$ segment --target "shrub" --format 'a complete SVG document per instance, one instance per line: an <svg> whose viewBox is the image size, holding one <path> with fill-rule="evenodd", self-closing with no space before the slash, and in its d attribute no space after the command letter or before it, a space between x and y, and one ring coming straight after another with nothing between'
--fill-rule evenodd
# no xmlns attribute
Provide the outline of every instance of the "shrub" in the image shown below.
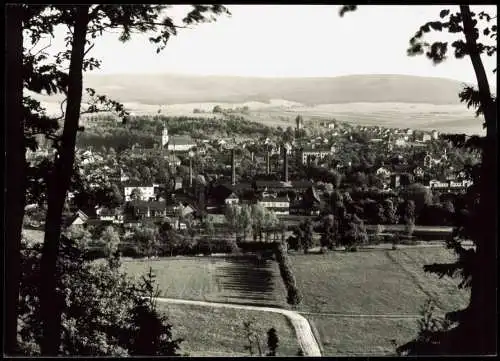
<svg viewBox="0 0 500 361"><path fill-rule="evenodd" d="M297 288L295 286L288 289L287 298L287 303L291 305L297 305L301 303L301 297L299 293Z"/></svg>
<svg viewBox="0 0 500 361"><path fill-rule="evenodd" d="M109 258L107 263L89 262L73 242L63 238L58 260L57 268L58 298L53 302L60 302L62 314L62 326L60 354L70 356L120 356L143 355L176 355L181 339L172 339L171 327L157 311L154 299L145 298L154 294L154 276L151 271L139 284L135 284L120 268L119 258L116 254ZM26 356L39 356L42 336L39 299L41 244L29 248L25 247L22 251L22 270L19 312L19 347Z"/></svg>
<svg viewBox="0 0 500 361"><path fill-rule="evenodd" d="M267 355L268 356L276 356L276 352L279 344L279 338L277 334L277 332L275 328L270 328L267 333L267 343L269 351Z"/></svg>
<svg viewBox="0 0 500 361"><path fill-rule="evenodd" d="M141 251L139 247L135 245L120 245L119 249L123 257L127 257L136 258L144 257L144 255Z"/></svg>
<svg viewBox="0 0 500 361"><path fill-rule="evenodd" d="M384 236L377 234L373 234L370 238L370 243L374 245L376 245L380 244L384 240Z"/></svg>
<svg viewBox="0 0 500 361"><path fill-rule="evenodd" d="M281 276L284 282L285 286L287 290L287 303L291 305L295 305L300 304L302 298L297 287L295 278L293 274L291 263L289 258L287 250L286 243L281 242L275 244L275 256L279 266Z"/></svg>

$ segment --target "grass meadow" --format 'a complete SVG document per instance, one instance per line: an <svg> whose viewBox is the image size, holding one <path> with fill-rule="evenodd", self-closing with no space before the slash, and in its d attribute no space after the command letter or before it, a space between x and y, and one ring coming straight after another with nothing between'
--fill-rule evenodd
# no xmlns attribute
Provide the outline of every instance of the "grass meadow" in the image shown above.
<svg viewBox="0 0 500 361"><path fill-rule="evenodd" d="M308 319L316 330L324 351L324 355L383 355L394 354L393 340L399 345L411 340L418 332L417 322L421 308L427 299L432 298L437 306L436 313L441 315L445 312L465 307L468 302L468 291L457 289L458 281L448 278L440 279L437 275L425 273L422 268L424 264L453 261L455 256L444 247L422 248L394 250L376 250L353 253L334 252L326 255L292 255L292 261L298 286L304 297L299 309Z"/></svg>
<svg viewBox="0 0 500 361"><path fill-rule="evenodd" d="M244 321L254 320L254 325L259 336L261 345L265 353L267 349L267 331L272 327L276 328L279 339L279 344L277 352L278 356L295 356L299 348L295 335L295 331L285 316L276 313L219 308L213 308L205 306L183 305L159 303L159 307L165 312L173 326L173 336L185 339L181 344L181 353L187 352L191 356L251 356L244 346L248 344L243 325Z"/></svg>
<svg viewBox="0 0 500 361"><path fill-rule="evenodd" d="M152 266L162 297L214 302L224 302L273 307L286 307L286 291L278 270L278 266L274 261L270 260L259 262L252 257L177 257L158 260L136 260L123 262L123 266L130 275L139 276L145 274Z"/></svg>
<svg viewBox="0 0 500 361"><path fill-rule="evenodd" d="M418 331L417 322L421 308L429 297L435 300L438 314L466 306L469 292L457 289L458 281L425 273L422 268L424 264L453 261L454 255L444 247L423 248L393 250L375 250L355 252L333 252L326 254L290 254L298 286L303 296L302 304L295 309L309 319L326 356L345 355L386 355L394 352L393 340L399 345L412 339ZM129 273L135 275L144 274L151 266L155 272L163 297L219 302L225 302L289 308L286 304L286 292L275 261L256 262L250 258L226 257L181 257L154 261L127 261L122 264ZM186 340L186 349L191 355L214 356L225 354L238 355L245 352L243 333L237 331L252 312L257 319L256 325L265 331L272 326L277 327L279 336L286 340L288 346L284 346L287 355L295 354L295 337L278 315L264 313L219 309L206 309L201 306L173 305L161 305L167 308L174 326Z"/></svg>

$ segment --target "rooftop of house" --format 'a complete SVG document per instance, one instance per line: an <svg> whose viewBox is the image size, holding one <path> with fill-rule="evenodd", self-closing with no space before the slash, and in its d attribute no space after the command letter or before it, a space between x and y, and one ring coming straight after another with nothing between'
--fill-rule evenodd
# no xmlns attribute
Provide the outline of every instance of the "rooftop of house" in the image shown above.
<svg viewBox="0 0 500 361"><path fill-rule="evenodd" d="M184 135L180 135L178 136L170 136L168 142L169 145L191 145L195 144L194 140L189 136Z"/></svg>
<svg viewBox="0 0 500 361"><path fill-rule="evenodd" d="M277 198L271 197L263 197L261 201L259 202L263 202L278 203L289 202L289 199L286 197L275 197Z"/></svg>
<svg viewBox="0 0 500 361"><path fill-rule="evenodd" d="M174 154L169 153L165 158L167 161L172 162L180 162L180 160L178 156Z"/></svg>
<svg viewBox="0 0 500 361"><path fill-rule="evenodd" d="M138 188L139 187L143 188L148 187L154 187L154 185L152 184L146 184L142 182L130 180L129 180L122 182L122 186L126 188L130 188L134 187Z"/></svg>
<svg viewBox="0 0 500 361"><path fill-rule="evenodd" d="M138 209L146 209L148 208L152 210L163 210L167 209L166 202L156 201L149 201L135 200L130 202L129 201L130 207L131 206Z"/></svg>
<svg viewBox="0 0 500 361"><path fill-rule="evenodd" d="M318 152L331 152L331 149L332 147L322 145L314 146L309 145L304 147L300 150L304 153L311 152L311 153Z"/></svg>
<svg viewBox="0 0 500 361"><path fill-rule="evenodd" d="M233 192L228 196L227 195L226 199L238 199L238 196Z"/></svg>
<svg viewBox="0 0 500 361"><path fill-rule="evenodd" d="M104 207L100 209L100 216L113 216L118 215L122 213L122 210L120 209L111 209Z"/></svg>

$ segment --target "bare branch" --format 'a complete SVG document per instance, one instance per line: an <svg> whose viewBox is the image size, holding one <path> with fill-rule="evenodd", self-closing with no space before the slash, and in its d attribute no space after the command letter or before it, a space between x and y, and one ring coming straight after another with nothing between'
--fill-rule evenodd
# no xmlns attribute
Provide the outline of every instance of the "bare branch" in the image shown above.
<svg viewBox="0 0 500 361"><path fill-rule="evenodd" d="M60 107L62 115L59 117L55 119L58 120L62 120L65 116L65 114L63 106L64 104L67 100L67 98L66 98L60 103Z"/></svg>
<svg viewBox="0 0 500 361"><path fill-rule="evenodd" d="M51 37L49 37L49 44L46 46L40 49L39 51L32 55L33 56L35 56L39 54L43 51L48 48L52 45L51 42Z"/></svg>
<svg viewBox="0 0 500 361"><path fill-rule="evenodd" d="M85 57L90 50L95 46L95 43L92 43L94 44L90 44L92 45L85 51L84 56Z"/></svg>

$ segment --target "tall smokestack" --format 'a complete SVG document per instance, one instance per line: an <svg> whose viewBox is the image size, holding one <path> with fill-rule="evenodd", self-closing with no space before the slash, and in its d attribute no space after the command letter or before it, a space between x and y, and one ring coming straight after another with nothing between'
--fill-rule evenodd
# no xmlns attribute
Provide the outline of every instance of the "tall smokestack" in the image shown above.
<svg viewBox="0 0 500 361"><path fill-rule="evenodd" d="M286 145L283 148L283 180L284 182L288 182L288 149Z"/></svg>
<svg viewBox="0 0 500 361"><path fill-rule="evenodd" d="M266 174L269 175L270 173L270 153L271 152L267 151L266 156Z"/></svg>
<svg viewBox="0 0 500 361"><path fill-rule="evenodd" d="M236 181L235 166L235 151L233 148L231 151L231 184L234 185L235 185Z"/></svg>
<svg viewBox="0 0 500 361"><path fill-rule="evenodd" d="M189 163L189 186L192 187L193 185L193 173L192 158L190 158Z"/></svg>

